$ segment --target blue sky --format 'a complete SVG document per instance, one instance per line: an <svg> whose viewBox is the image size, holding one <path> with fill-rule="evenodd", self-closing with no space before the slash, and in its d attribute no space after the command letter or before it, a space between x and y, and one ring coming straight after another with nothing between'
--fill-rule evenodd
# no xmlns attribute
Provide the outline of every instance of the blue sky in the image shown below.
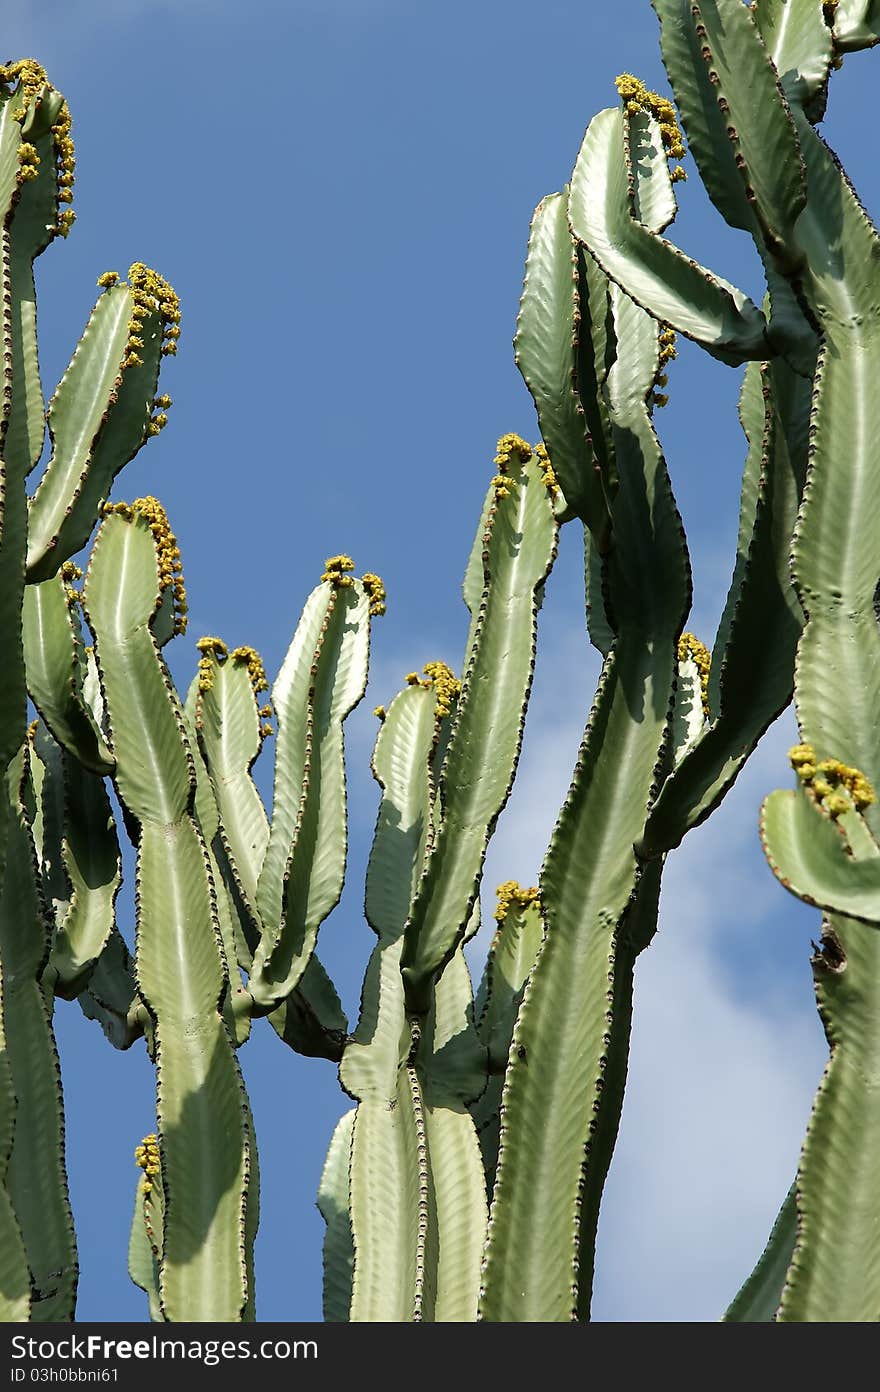
<svg viewBox="0 0 880 1392"><path fill-rule="evenodd" d="M326 555L343 550L386 580L389 614L375 625L371 688L347 727L352 850L346 895L322 932L321 953L355 1018L361 974L373 940L361 912L363 874L379 791L368 773L376 704L392 697L404 673L437 656L459 669L467 622L459 587L498 435L511 430L536 439L534 412L513 364L511 346L529 220L534 203L566 181L590 115L615 101L613 78L623 69L666 91L649 0L615 0L614 5L443 0L252 0L246 7L213 0L47 0L5 21L5 55L38 57L71 104L78 157L74 231L39 262L40 342L46 388L57 382L94 299L96 275L144 259L170 279L183 301L182 349L162 377L174 401L167 430L123 474L117 496L160 495L182 544L192 626L169 655L179 684L187 685L202 632L258 647L274 674ZM630 1090L600 1229L595 1317L608 1320L714 1320L756 1257L789 1182L824 1054L807 959L818 920L778 889L759 853L755 818L762 793L787 781L791 721L771 732L724 808L669 861L658 940L639 964ZM146 1319L145 1299L126 1278L125 1253L135 1175L132 1147L153 1125L151 1071L140 1049L119 1057L71 1005L56 1012L68 1111L69 1160L81 1251L80 1319ZM264 1214L258 1248L258 1308L261 1319L319 1319L321 1223L313 1199L332 1124L346 1105L330 1064L295 1057L263 1026L242 1054L261 1146ZM568 527L541 619L538 671L518 786L489 853L487 893L503 878L533 881L570 774L599 666L584 633L579 545ZM670 405L657 417L691 548L696 583L691 627L710 644L732 567L743 442L734 410L740 377L684 343L670 376ZM694 177L679 188L678 243L758 298L763 284L751 243L723 226ZM878 205L878 172L859 112L868 109L871 55L855 55L836 76L825 133L845 160L868 207Z"/></svg>

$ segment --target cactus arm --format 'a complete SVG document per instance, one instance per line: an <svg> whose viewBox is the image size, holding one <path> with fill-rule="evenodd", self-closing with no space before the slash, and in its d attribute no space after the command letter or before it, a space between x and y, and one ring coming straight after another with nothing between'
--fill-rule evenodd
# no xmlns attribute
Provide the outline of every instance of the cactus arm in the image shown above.
<svg viewBox="0 0 880 1392"><path fill-rule="evenodd" d="M218 927L229 985L223 1000L222 1012L231 1036L239 1048L250 1035L252 1003L250 995L243 983L239 963L239 948L243 940L237 905L229 886L220 861L225 858L220 829L220 818L212 784L199 747L197 727L197 680L193 680L183 707L184 728L192 756L195 781L194 817L204 842L216 905Z"/></svg>
<svg viewBox="0 0 880 1392"><path fill-rule="evenodd" d="M351 1218L355 1257L351 1320L461 1320L475 1317L480 1253L486 1219L486 1202L478 1146L461 1094L478 1092L484 1080L479 1047L473 1037L469 976L460 951L439 983L424 1031L409 1032L399 963L403 932L432 831L433 761L440 725L434 688L412 684L392 702L377 741L372 768L383 792L368 870L366 904L368 919L380 938L367 971L359 1026L343 1057L340 1075L344 1088L361 1100L354 1120L351 1156Z"/></svg>
<svg viewBox="0 0 880 1392"><path fill-rule="evenodd" d="M9 277L12 305L12 399L4 450L5 456L24 477L34 468L42 453L46 427L37 351L36 299L33 262L53 238L58 204L56 174L52 135L48 133L30 142L37 151L40 162L38 179L20 186L14 215L9 264Z"/></svg>
<svg viewBox="0 0 880 1392"><path fill-rule="evenodd" d="M0 1322L29 1321L31 1305L31 1279L23 1235L6 1184L7 1169L13 1145L17 1101L5 1032L5 1005L2 955L0 955ZM5 847L9 810L5 797L0 804L0 834ZM0 913L3 906L3 892L0 888Z"/></svg>
<svg viewBox="0 0 880 1392"><path fill-rule="evenodd" d="M16 341L12 292L11 259L13 255L15 199L18 191L20 129L13 117L13 101L4 89L0 94L0 278L2 305L0 312L0 353L3 359L6 390L0 410L0 667L3 673L0 696L0 773L6 770L24 740L27 704L21 630L21 607L24 584L24 554L26 543L26 500L24 482L26 464L20 453L6 453L13 409L13 365Z"/></svg>
<svg viewBox="0 0 880 1392"><path fill-rule="evenodd" d="M790 893L815 907L880 927L880 848L855 809L834 820L821 811L803 793L793 790L772 792L762 803L760 822L762 846L773 873Z"/></svg>
<svg viewBox="0 0 880 1392"><path fill-rule="evenodd" d="M209 684L199 693L196 717L201 745L220 812L219 833L225 862L229 867L237 898L243 907L241 926L246 941L244 953L239 952L239 964L249 971L262 928L257 898L259 874L269 838L269 820L250 772L262 746L260 702L246 663L233 655L231 660L219 661L215 651L201 659L210 666ZM298 1053L339 1062L349 1025L335 989L314 952L296 986L267 1017L280 1038Z"/></svg>
<svg viewBox="0 0 880 1392"><path fill-rule="evenodd" d="M118 930L113 928L90 976L88 986L76 996L84 1015L100 1024L106 1038L116 1049L125 1050L146 1033L149 1043L152 1035L152 1023L145 1006L138 995L131 958L124 940Z"/></svg>
<svg viewBox="0 0 880 1392"><path fill-rule="evenodd" d="M422 1316L437 1322L476 1320L479 1293L481 1256L487 1230L488 1206L480 1145L469 1106L486 1087L486 1051L474 1028L471 979L463 952L459 947L436 985L433 1006L420 1040L415 1070L422 1087L424 1134L430 1173L433 1223L428 1232L428 1252L431 1264L433 1303L427 1302Z"/></svg>
<svg viewBox="0 0 880 1392"><path fill-rule="evenodd" d="M538 458L531 455L521 464L508 497L496 497L485 539L483 597L452 733L442 768L439 790L443 816L405 931L401 963L409 1009L423 1015L429 1004L431 986L462 940L479 883L487 842L509 793L516 766L533 669L538 596L556 554L557 526Z"/></svg>
<svg viewBox="0 0 880 1392"><path fill-rule="evenodd" d="M115 902L122 880L120 852L110 803L102 780L82 767L62 751L59 761L63 784L64 825L60 853L71 888L69 906L58 922L49 961L56 994L71 1000L82 989L106 944L115 921Z"/></svg>
<svg viewBox="0 0 880 1392"><path fill-rule="evenodd" d="M150 1320L154 1322L164 1322L159 1292L161 1239L164 1208L161 1183L153 1183L148 1191L146 1177L142 1175L137 1186L128 1249L128 1270L131 1281L148 1295Z"/></svg>
<svg viewBox="0 0 880 1392"><path fill-rule="evenodd" d="M776 74L749 7L735 0L653 0L661 25L661 51L692 150L711 200L731 226L753 233L759 252L787 274L797 269L803 258L795 238L794 225L807 200L804 172L797 136Z"/></svg>
<svg viewBox="0 0 880 1392"><path fill-rule="evenodd" d="M617 636L604 665L569 793L554 830L541 875L541 896L547 928L519 1013L504 1088L498 1165L484 1266L481 1317L488 1320L566 1320L588 1314L598 1207L619 1119L626 1070L634 959L653 933L661 863L641 873L633 849L667 754L678 636L690 601L690 577L680 520L646 404L658 366L657 328L643 311L615 289L612 295L618 356L608 376L608 398L620 478L613 509L614 544L606 561L606 605Z"/></svg>
<svg viewBox="0 0 880 1392"><path fill-rule="evenodd" d="M25 586L22 616L24 652L29 694L53 736L88 769L97 774L113 773L113 761L83 693L80 641L64 581L58 576L39 584Z"/></svg>
<svg viewBox="0 0 880 1392"><path fill-rule="evenodd" d="M692 261L633 215L631 183L624 148L624 115L618 107L599 112L587 130L571 181L569 216L573 233L586 246L606 275L657 318L701 344L715 357L732 364L770 356L765 319L746 295Z"/></svg>
<svg viewBox="0 0 880 1392"><path fill-rule="evenodd" d="M45 436L45 415L37 352L36 302L33 263L59 232L66 236L74 214L60 212L60 203L71 199L71 190L61 185L73 183L74 154L70 131L70 115L62 95L49 85L44 71L32 59L3 66L3 116L15 134L5 149L14 155L14 169L4 168L4 174L14 173L15 202L13 230L8 256L8 283L11 333L10 374L7 384L11 391L9 418L3 452L6 460L25 477L39 460ZM6 179L0 179L0 185L7 188Z"/></svg>
<svg viewBox="0 0 880 1392"><path fill-rule="evenodd" d="M477 1030L488 1051L489 1077L484 1092L471 1106L482 1153L488 1191L491 1196L496 1171L500 1130L500 1111L504 1073L508 1060L514 1028L528 977L533 967L543 936L543 923L538 902L524 904L514 898L500 922L488 956L482 986L477 998Z"/></svg>
<svg viewBox="0 0 880 1392"><path fill-rule="evenodd" d="M833 19L833 32L835 48L842 53L856 51L876 45L880 40L880 8L875 0L839 0Z"/></svg>
<svg viewBox="0 0 880 1392"><path fill-rule="evenodd" d="M640 855L652 856L678 845L689 829L706 819L726 794L763 733L791 699L795 653L803 622L801 607L790 580L790 545L805 476L811 385L779 360L769 365L751 364L746 368L740 410L750 447L744 472L736 568L714 646L708 686L710 717L704 730L666 780L650 812L639 848Z"/></svg>
<svg viewBox="0 0 880 1392"><path fill-rule="evenodd" d="M313 952L296 987L285 1000L271 1012L267 1018L279 1037L296 1052L308 1057L322 1057L339 1064L348 1036L348 1020L334 985L316 954Z"/></svg>
<svg viewBox="0 0 880 1392"><path fill-rule="evenodd" d="M705 718L703 709L700 673L693 659L679 657L677 668L677 679L671 731L671 743L673 764L677 766L695 744L704 728Z"/></svg>
<svg viewBox="0 0 880 1392"><path fill-rule="evenodd" d="M251 775L251 769L262 748L261 725L257 696L246 663L234 658L222 661L215 653L206 655L201 661L210 664L210 684L199 693L197 716L200 742L216 797L224 846L234 876L254 920L259 925L257 902L257 884L269 837L269 824L263 804Z"/></svg>
<svg viewBox="0 0 880 1392"><path fill-rule="evenodd" d="M312 953L320 925L339 900L343 882L347 847L346 798L342 723L364 694L367 679L370 600L360 581L352 581L346 586L324 582L315 610L322 617L314 647L303 649L297 635L272 693L278 725L274 810L268 845L258 887L258 902L265 931L254 956L250 985L255 1003L270 1011L297 985ZM290 822L294 792L300 798L292 828ZM282 792L288 767L297 781ZM284 855L283 878L277 882L282 851Z"/></svg>
<svg viewBox="0 0 880 1392"><path fill-rule="evenodd" d="M798 237L808 257L802 288L824 337L814 391L808 475L793 548L793 576L806 618L796 666L796 706L803 740L861 770L875 786L880 775L873 729L879 693L880 638L872 605L879 566L877 544L880 495L875 465L878 407L874 388L880 357L878 286L874 269L879 239L830 151L795 106L793 112L807 168L809 199L798 225ZM880 1141L877 980L880 975L880 939L849 918L833 917L825 926L822 951L814 958L817 1001L832 1053L808 1125L797 1181L798 1237L780 1304L779 1321L876 1321L880 1312L880 1280L876 1220L880 1197L872 1158ZM875 839L880 825L876 807L866 807L865 820Z"/></svg>
<svg viewBox="0 0 880 1392"><path fill-rule="evenodd" d="M797 1224L796 1189L794 1183L787 1194L770 1234L766 1247L754 1269L741 1288L722 1318L722 1322L771 1322L775 1320L787 1272L795 1245Z"/></svg>
<svg viewBox="0 0 880 1392"><path fill-rule="evenodd" d="M178 314L173 290L155 274L133 265L130 284L107 285L99 299L47 411L53 453L29 506L27 578L37 582L55 574L63 562L85 546L117 472L136 454L146 440L161 427L151 417L168 323L167 313ZM132 348L133 325L137 329L138 351ZM133 318L141 308L145 311L140 319Z"/></svg>
<svg viewBox="0 0 880 1392"><path fill-rule="evenodd" d="M877 1021L878 935L847 919L833 917L823 923L822 948L812 959L819 1011L832 1052L814 1103L802 1149L797 1181L798 1235L777 1315L779 1322L876 1322L880 1313L876 1228L878 1197L876 1169L872 1161L880 1144L880 1117L875 1101L880 1083L877 1067L878 1050Z"/></svg>
<svg viewBox="0 0 880 1392"><path fill-rule="evenodd" d="M590 528L600 549L607 549L610 521L601 466L601 436L595 449L590 424L577 391L578 333L582 331L578 289L577 252L567 221L567 194L561 193L547 197L537 206L531 224L523 290L514 342L516 362L535 401L541 432L567 503Z"/></svg>
<svg viewBox="0 0 880 1392"><path fill-rule="evenodd" d="M153 1019L157 1069L157 1108L166 1204L160 1296L166 1319L239 1320L249 1297L244 1249L248 1180L247 1105L231 1039L219 1010L229 986L206 847L192 813L195 789L193 761L180 706L149 625L162 597L156 521L142 508L109 511L93 548L84 586L84 609L95 639L120 798L139 824L136 881L136 978L140 994Z"/></svg>
<svg viewBox="0 0 880 1392"><path fill-rule="evenodd" d="M353 1127L356 1109L351 1109L340 1118L332 1137L323 1169L318 1192L317 1205L326 1225L323 1253L323 1317L325 1322L348 1322L351 1302L354 1255L350 1215L350 1163Z"/></svg>
<svg viewBox="0 0 880 1392"><path fill-rule="evenodd" d="M327 582L321 582L308 598L272 692L272 702L277 721L276 750L271 831L260 870L257 892L259 911L264 924L276 930L281 921L285 872L300 816L303 787L309 768L309 748L307 738L310 714L309 691L312 680L311 671L323 646L323 633L336 605L337 591Z"/></svg>
<svg viewBox="0 0 880 1392"><path fill-rule="evenodd" d="M824 105L824 95L833 54L832 31L824 18L822 0L763 0L753 11L754 21L776 70L787 100L819 115Z"/></svg>
<svg viewBox="0 0 880 1392"><path fill-rule="evenodd" d="M68 1321L73 1318L78 1270L75 1239L64 1165L64 1126L60 1071L49 1012L40 985L50 946L49 923L40 893L35 849L22 798L27 775L26 755L12 763L3 787L7 805L6 870L0 906L0 959L3 963L3 1005L7 1055L11 1080L17 1100L13 1141L6 1171L6 1186L23 1236L34 1287L31 1319L38 1322Z"/></svg>
<svg viewBox="0 0 880 1392"><path fill-rule="evenodd" d="M631 983L632 957L619 941L618 925L636 885L637 870L632 848L650 793L667 718L666 701L672 678L671 643L665 655L667 670L638 642L619 637L605 664L569 796L557 824L541 878L548 932L523 999L505 1084L497 1180L491 1209L481 1305L484 1320L567 1320L583 1308L577 1272L593 1264L586 1251L578 1251L584 1183L591 1181L592 1137L602 1102L600 1091L608 1086L607 1061L616 1034L629 1034L626 988ZM635 691L645 716L639 724L632 720L630 702Z"/></svg>
<svg viewBox="0 0 880 1392"><path fill-rule="evenodd" d="M3 66L0 123L0 199L7 231L3 252L8 334L7 412L3 444L4 461L23 480L40 458L45 434L45 416L38 364L33 261L62 229L59 214L59 161L69 153L71 159L63 167L73 170L72 143L69 139L69 117L63 97L45 82L45 73L31 60Z"/></svg>
<svg viewBox="0 0 880 1392"><path fill-rule="evenodd" d="M502 1074L509 1054L510 1043L524 988L544 935L544 927L539 904L536 899L525 903L512 898L499 923L486 963L483 985L479 994L478 1032L488 1051L490 1073Z"/></svg>
<svg viewBox="0 0 880 1392"><path fill-rule="evenodd" d="M360 1102L355 1120L352 1147L351 1178L352 1229L354 1236L355 1266L350 1317L353 1322L399 1322L412 1320L417 1278L424 1280L424 1259L419 1254L419 1225L420 1183L424 1183L406 1073L397 1073L391 1096L386 1099L369 1098Z"/></svg>
<svg viewBox="0 0 880 1392"><path fill-rule="evenodd" d="M590 640L605 659L613 643L614 633L607 616L603 594L603 572L602 559L591 536L585 530L585 594L587 621Z"/></svg>
<svg viewBox="0 0 880 1392"><path fill-rule="evenodd" d="M391 703L377 739L371 767L383 791L367 873L365 905L367 919L379 939L367 967L359 1024L343 1055L339 1078L347 1093L360 1100L353 1126L351 1157L351 1219L355 1258L350 1319L408 1321L413 1315L418 1240L419 1164L410 1094L404 1068L410 1045L399 964L402 934L430 838L433 797L432 756L437 735L434 692L424 686L408 686Z"/></svg>

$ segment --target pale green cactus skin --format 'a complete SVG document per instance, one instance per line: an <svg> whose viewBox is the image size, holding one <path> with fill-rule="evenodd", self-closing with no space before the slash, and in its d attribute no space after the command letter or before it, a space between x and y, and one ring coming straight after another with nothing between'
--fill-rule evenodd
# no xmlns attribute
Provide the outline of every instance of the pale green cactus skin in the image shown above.
<svg viewBox="0 0 880 1392"><path fill-rule="evenodd" d="M0 1198L4 1229L4 1319L67 1320L73 1317L77 1275L76 1252L64 1167L64 1118L51 1015L52 994L73 995L83 989L111 931L118 870L116 840L99 776L113 766L84 692L85 659L59 575L62 565L88 538L110 479L147 439L162 339L146 322L144 364L123 382L121 355L100 303L50 407L53 453L31 498L25 484L44 451L46 417L38 363L33 260L61 233L66 236L73 215L60 212L72 182L72 147L63 96L51 88L36 63L4 67L0 84L0 170L3 402L0 412L0 650L4 675L0 700L0 765L4 790L0 963L4 986ZM45 716L57 743L42 729L42 754L26 736L28 693ZM116 317L128 314L128 287L115 291ZM25 580L46 582L45 605ZM77 815L69 819L65 809L73 801Z"/></svg>
<svg viewBox="0 0 880 1392"><path fill-rule="evenodd" d="M366 884L366 919L376 934L354 1035L315 952L319 929L340 899L348 854L343 724L366 690L374 580L331 567L309 597L269 700L256 654L209 641L185 701L174 688L162 651L179 625L160 541L143 508L104 508L114 477L160 424L152 414L172 304L110 276L46 412L37 363L33 260L62 228L53 138L64 100L47 85L0 82L0 266L4 378L0 536L0 774L0 1319L71 1320L78 1266L64 1167L64 1118L51 1015L55 998L76 999L118 1049L142 1039L156 1067L159 1173L137 1185L128 1265L155 1321L255 1319L256 1136L236 1054L263 1015L293 1049L334 1060L354 1103L335 1129L317 1200L326 1222L324 1312L328 1321L560 1321L589 1318L597 1216L623 1105L636 959L655 934L664 857L720 803L766 728L794 696L803 739L880 781L873 721L880 697L875 591L880 568L880 487L871 451L880 430L879 238L817 131L839 55L880 42L873 0L655 0L664 59L693 156L720 215L754 238L768 282L761 306L665 238L677 208L657 114L615 106L591 121L569 186L541 202L533 218L515 346L561 493L538 452L513 446L486 498L463 586L470 617L460 690L416 678L388 706L372 762L382 795ZM824 947L813 963L831 1053L796 1177L763 1255L724 1320L880 1320L877 1027L880 1016L880 816L876 804L832 819L791 790L766 799L760 824L767 857L787 888L825 911ZM515 775L536 654L536 624L561 522L576 519L585 533L588 634L605 659L580 753L541 871L539 900L504 917L475 1006L464 947L477 928L484 855ZM696 662L679 646L692 596L688 552L653 417L663 332L671 327L744 372L739 414L747 442L736 562L705 691ZM105 779L112 779L138 857L134 956L115 920L121 860ZM272 815L263 807L252 773L268 732L275 736ZM81 594L65 563L84 548L100 522ZM41 457L48 418L52 454L29 500L25 483ZM40 719L26 730L28 696Z"/></svg>
<svg viewBox="0 0 880 1392"><path fill-rule="evenodd" d="M488 1208L486 1182L475 1121L469 1109L487 1086L487 1050L475 1031L471 982L461 947L480 925L476 897L486 846L513 779L533 669L537 609L542 588L555 555L557 528L551 496L539 457L520 441L486 498L463 585L471 621L460 694L438 679L408 685L391 703L377 739L372 769L383 793L368 871L365 908L379 941L368 966L359 1025L342 1058L341 1084L359 1103L349 1126L333 1138L321 1204L328 1222L324 1304L337 1320L456 1321L476 1319ZM339 1145L349 1146L348 1178L340 1180ZM332 1210L326 1185L336 1183ZM340 1215L347 1211L350 1239Z"/></svg>
<svg viewBox="0 0 880 1392"><path fill-rule="evenodd" d="M728 222L751 233L766 267L768 294L761 320L742 294L656 238L626 198L619 113L606 111L591 125L572 185L571 224L602 267L647 309L728 362L767 358L761 371L776 409L764 429L775 480L786 476L777 451L784 446L798 480L779 514L774 567L781 582L780 545L789 551L796 604L788 591L778 611L784 658L775 677L760 659L753 666L766 696L734 719L751 740L784 702L790 653L797 642L793 692L803 741L876 779L880 768L874 736L878 634L873 602L879 569L877 471L875 466L878 285L875 268L880 241L840 167L813 127L824 114L831 68L844 53L878 43L875 8L863 0L823 6L818 0L760 0L750 8L731 0L653 0L661 26L661 49L688 141L711 199ZM727 1319L876 1321L880 1316L876 1231L880 1196L872 1163L880 1122L876 1103L877 935L854 920L875 920L876 807L843 817L838 828L795 793L774 795L763 808L762 833L771 863L791 890L826 908L825 949L814 961L819 1006L833 1053L811 1119L794 1193L750 1290L761 1288L760 1270L774 1271L760 1307L744 1297L732 1306ZM707 788L694 799L675 774L649 817L640 853L653 856L677 842L680 826L700 816ZM739 697L743 681L722 664L716 693L722 709L727 695ZM744 426L754 446L749 380L744 389ZM742 577L741 616L746 612L751 554ZM764 652L781 650L762 633ZM792 1202L797 1210L796 1241L791 1222Z"/></svg>

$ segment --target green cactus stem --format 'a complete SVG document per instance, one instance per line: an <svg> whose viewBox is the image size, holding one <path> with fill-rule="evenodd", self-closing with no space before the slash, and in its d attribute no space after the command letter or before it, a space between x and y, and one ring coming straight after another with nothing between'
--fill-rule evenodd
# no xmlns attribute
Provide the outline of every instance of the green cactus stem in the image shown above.
<svg viewBox="0 0 880 1392"><path fill-rule="evenodd" d="M682 529L648 409L660 363L658 326L610 283L606 291L613 329L613 360L605 390L620 483L612 507L613 541L603 565L603 611L615 637L605 662L568 797L559 817L540 877L541 899L547 929L516 1022L503 1094L498 1164L484 1265L480 1317L487 1320L563 1321L588 1315L598 1206L618 1124L626 1070L634 960L655 929L660 861L643 873L633 850L666 764L679 637L690 600L690 576ZM665 181L667 197L643 197L657 220L668 216L670 175L658 136L652 160L639 159L640 178Z"/></svg>
<svg viewBox="0 0 880 1392"><path fill-rule="evenodd" d="M5 874L0 902L0 960L3 972L4 1063L15 1099L12 1142L5 1170L5 1186L23 1238L34 1291L30 1319L37 1322L69 1321L73 1318L78 1272L76 1246L64 1162L64 1120L60 1072L50 1013L40 984L51 944L50 922L42 897L34 845L25 799L32 808L27 752L25 748L9 769L3 787L6 834Z"/></svg>
<svg viewBox="0 0 880 1392"><path fill-rule="evenodd" d="M353 1253L350 1320L425 1321L473 1320L476 1314L480 1255L486 1224L486 1197L476 1133L466 1104L485 1086L485 1057L473 1030L470 978L459 950L438 982L425 1024L414 1031L408 1021L400 963L404 929L437 821L436 765L452 715L455 695L439 664L429 664L436 675L423 682L416 677L390 705L378 736L372 767L383 792L367 875L366 914L379 939L366 973L360 1023L344 1054L339 1074L344 1088L359 1101L353 1123L350 1152L350 1216ZM325 1268L325 1301L333 1298L339 1263Z"/></svg>
<svg viewBox="0 0 880 1392"><path fill-rule="evenodd" d="M542 456L514 435L500 439L492 490L482 541L483 586L478 608L472 611L471 638L462 688L440 775L438 790L442 814L405 931L401 963L409 1011L422 1016L429 1009L432 984L461 944L477 893L488 840L510 792L521 745L524 717L533 673L538 603L556 552L557 528L550 495L556 480L547 473Z"/></svg>
<svg viewBox="0 0 880 1392"><path fill-rule="evenodd" d="M94 634L119 796L138 825L135 974L139 993L152 1019L157 1071L157 1118L165 1208L159 1287L162 1310L168 1320L239 1320L250 1300L245 1242L250 1159L248 1108L230 1034L220 1011L230 986L208 854L193 811L197 783L184 717L151 627L155 617L166 626L169 598L178 628L183 626L183 595L178 556L164 513L153 498L108 508L91 555L83 592L85 614ZM122 569L128 581L121 590L117 578Z"/></svg>

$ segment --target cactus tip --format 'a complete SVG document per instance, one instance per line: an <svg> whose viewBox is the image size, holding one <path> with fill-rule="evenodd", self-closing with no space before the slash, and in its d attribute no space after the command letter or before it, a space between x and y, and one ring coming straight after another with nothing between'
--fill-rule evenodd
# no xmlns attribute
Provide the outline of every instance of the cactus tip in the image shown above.
<svg viewBox="0 0 880 1392"><path fill-rule="evenodd" d="M679 662L689 659L693 661L699 674L704 715L709 716L708 689L708 684L711 665L711 654L704 644L691 632L683 632L679 638L677 655Z"/></svg>

